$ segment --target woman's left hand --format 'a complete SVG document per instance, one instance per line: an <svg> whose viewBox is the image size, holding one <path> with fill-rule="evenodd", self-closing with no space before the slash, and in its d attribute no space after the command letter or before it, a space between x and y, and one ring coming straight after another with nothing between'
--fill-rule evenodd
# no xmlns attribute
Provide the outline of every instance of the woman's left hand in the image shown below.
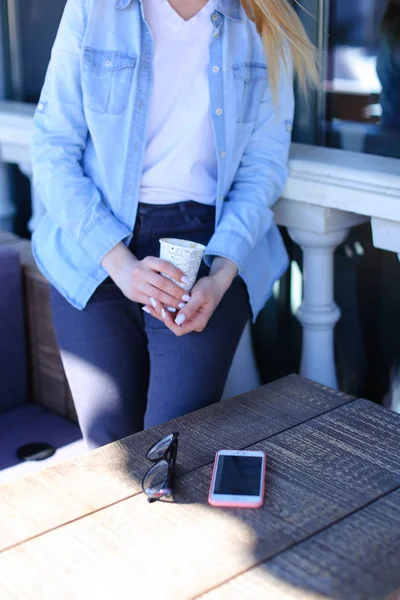
<svg viewBox="0 0 400 600"><path fill-rule="evenodd" d="M204 330L217 307L232 283L237 273L237 267L232 261L218 257L214 259L209 276L201 278L195 285L191 292L191 298L185 307L181 309L177 315L173 317L170 312L164 311L164 321L167 327L178 336L182 336L192 332L200 332ZM160 317L151 307L147 307L153 316L160 319Z"/></svg>

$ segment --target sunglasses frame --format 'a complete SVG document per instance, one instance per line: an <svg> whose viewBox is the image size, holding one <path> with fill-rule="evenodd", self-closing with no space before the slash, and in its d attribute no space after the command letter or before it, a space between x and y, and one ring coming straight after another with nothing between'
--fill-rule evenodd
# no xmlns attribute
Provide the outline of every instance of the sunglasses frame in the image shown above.
<svg viewBox="0 0 400 600"><path fill-rule="evenodd" d="M169 438L171 434L167 435L151 446L146 455L146 458L154 464L147 471L142 480L142 489L148 498L148 502L152 503L165 497L171 496L173 493L175 481L175 468L177 459L178 441L179 433L176 432L172 434L171 441L164 452L163 455L156 459L149 458L149 455L155 446L161 443L164 439ZM168 468L168 477L166 481L165 487L155 494L149 494L145 487L145 482L153 470L163 462L165 462Z"/></svg>

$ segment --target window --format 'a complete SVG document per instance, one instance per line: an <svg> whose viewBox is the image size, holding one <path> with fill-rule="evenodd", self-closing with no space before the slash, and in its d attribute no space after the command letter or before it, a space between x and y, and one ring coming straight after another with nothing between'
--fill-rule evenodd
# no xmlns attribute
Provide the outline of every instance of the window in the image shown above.
<svg viewBox="0 0 400 600"><path fill-rule="evenodd" d="M67 0L28 0L8 0L8 24L10 48L11 94L12 99L35 103L39 98L57 29Z"/></svg>
<svg viewBox="0 0 400 600"><path fill-rule="evenodd" d="M329 10L329 32L324 89L325 115L322 126L322 140L324 145L350 150L400 158L400 5L398 0L331 0Z"/></svg>

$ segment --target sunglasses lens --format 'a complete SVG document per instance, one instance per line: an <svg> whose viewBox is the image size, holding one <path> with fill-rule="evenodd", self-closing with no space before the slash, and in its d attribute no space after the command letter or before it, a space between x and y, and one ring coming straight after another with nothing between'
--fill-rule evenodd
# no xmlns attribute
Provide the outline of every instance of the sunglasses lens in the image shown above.
<svg viewBox="0 0 400 600"><path fill-rule="evenodd" d="M159 460L164 457L174 438L174 434L170 434L161 440L151 447L147 454L147 459L154 461Z"/></svg>
<svg viewBox="0 0 400 600"><path fill-rule="evenodd" d="M143 489L146 494L151 497L156 496L168 488L169 484L169 467L167 461L161 461L153 466L149 471L146 476L143 482Z"/></svg>

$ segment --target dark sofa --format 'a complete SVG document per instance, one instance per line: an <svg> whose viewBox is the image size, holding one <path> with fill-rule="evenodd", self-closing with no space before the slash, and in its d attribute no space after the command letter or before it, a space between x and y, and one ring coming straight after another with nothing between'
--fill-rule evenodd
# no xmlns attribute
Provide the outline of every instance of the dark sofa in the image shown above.
<svg viewBox="0 0 400 600"><path fill-rule="evenodd" d="M18 464L17 450L28 443L37 442L47 443L57 449L81 439L80 429L74 420L75 414L67 415L65 408L66 382L58 373L59 385L54 385L54 373L49 373L47 379L50 384L50 390L43 387L47 377L42 377L41 384L45 401L41 403L41 392L34 380L41 374L37 372L38 357L36 355L40 350L40 346L32 341L32 333L40 324L31 306L27 306L33 299L26 296L26 283L21 266L21 250L16 243L4 244L0 245L0 470ZM56 370L61 368L59 356L52 357L57 351L52 331L51 348L47 348L50 358L55 360ZM47 334L43 329L39 333L39 337ZM38 302L42 304L47 300L37 298ZM47 365L52 365L51 361L47 360ZM54 409L48 405L54 405Z"/></svg>

